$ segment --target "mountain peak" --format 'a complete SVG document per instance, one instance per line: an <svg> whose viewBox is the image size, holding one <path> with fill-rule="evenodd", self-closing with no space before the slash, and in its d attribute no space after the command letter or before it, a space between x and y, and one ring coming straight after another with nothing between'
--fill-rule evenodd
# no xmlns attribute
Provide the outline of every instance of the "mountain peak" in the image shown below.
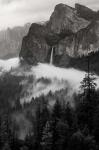
<svg viewBox="0 0 99 150"><path fill-rule="evenodd" d="M77 12L78 16L90 21L91 20L97 19L96 18L97 12L96 12L89 8L85 6L78 3L76 3L75 6L75 8Z"/></svg>
<svg viewBox="0 0 99 150"><path fill-rule="evenodd" d="M29 31L28 35L24 38L23 39L20 55L25 60L31 64L35 64L39 62L48 62L51 54L52 46L54 47L54 52L53 56L54 60L54 64L57 64L61 66L66 66L68 62L68 55L71 57L76 57L84 55L86 55L88 46L91 46L91 48L94 52L98 50L99 44L99 23L96 18L96 20L92 21L96 16L97 12L94 11L90 9L85 6L79 4L75 4L75 8L71 7L61 3L57 5L56 6L51 16L49 21L44 25L32 24Z"/></svg>
<svg viewBox="0 0 99 150"><path fill-rule="evenodd" d="M69 8L74 10L75 8L72 7L62 3L60 3L56 5L55 8L56 9L60 10L63 9Z"/></svg>
<svg viewBox="0 0 99 150"><path fill-rule="evenodd" d="M64 4L61 3L57 5L56 6L53 13L52 14L50 18L50 20L48 24L49 24L50 28L51 31L55 33L59 33L63 30L73 30L71 31L75 33L76 32L82 28L86 27L87 26L89 22L83 18L78 17L76 13L76 9Z"/></svg>

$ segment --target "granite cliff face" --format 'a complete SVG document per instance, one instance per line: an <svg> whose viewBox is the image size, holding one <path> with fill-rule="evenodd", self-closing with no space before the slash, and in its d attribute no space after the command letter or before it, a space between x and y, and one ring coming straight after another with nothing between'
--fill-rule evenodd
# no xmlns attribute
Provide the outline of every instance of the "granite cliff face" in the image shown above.
<svg viewBox="0 0 99 150"><path fill-rule="evenodd" d="M20 49L21 49L22 40L23 38L28 32L30 25L29 23L27 24L22 27L15 27L11 29L9 28L6 30L1 30L0 33L0 59L8 59L12 57L18 57Z"/></svg>
<svg viewBox="0 0 99 150"><path fill-rule="evenodd" d="M99 11L95 12L97 11L94 11L87 7L79 4L77 3L76 2L75 7L76 11L79 17L83 18L90 21L94 20L98 20L99 18Z"/></svg>
<svg viewBox="0 0 99 150"><path fill-rule="evenodd" d="M50 29L50 31L51 31L55 33L61 33L63 29L64 30L70 30L75 33L76 32L83 28L87 26L89 22L86 20L77 16L76 11L76 9L70 7L64 4L60 4L56 6L55 9L50 18L50 22L49 20L48 25Z"/></svg>
<svg viewBox="0 0 99 150"><path fill-rule="evenodd" d="M21 50L20 55L21 56L29 63L32 64L36 64L34 63L41 61L39 62L44 62L46 60L49 48L49 47L46 42L45 37L47 33L47 30L45 26L38 24L35 23L31 25L29 32L23 39L22 46Z"/></svg>
<svg viewBox="0 0 99 150"><path fill-rule="evenodd" d="M54 64L60 65L63 66L67 66L69 62L69 58L72 57L78 57L83 55L87 55L88 48L89 49L93 51L98 51L99 43L99 29L98 12L95 12L88 8L84 6L77 4L76 3L75 8L70 7L64 4L59 4L55 7L54 11L51 16L49 21L41 25L39 24L32 24L28 34L23 39L20 55L21 58L22 56L24 60L31 64L35 64L38 62L44 62L49 61L49 58L51 53L51 49L53 46L54 50L54 57L53 55L54 60Z"/></svg>

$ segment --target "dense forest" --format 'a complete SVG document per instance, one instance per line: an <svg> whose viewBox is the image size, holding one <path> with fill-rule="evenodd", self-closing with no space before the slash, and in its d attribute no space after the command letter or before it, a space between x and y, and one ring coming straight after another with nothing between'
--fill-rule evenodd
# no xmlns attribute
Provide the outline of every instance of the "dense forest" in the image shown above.
<svg viewBox="0 0 99 150"><path fill-rule="evenodd" d="M34 150L32 149L39 150L79 150L99 150L99 93L96 89L95 79L94 75L90 73L86 74L79 88L79 93L74 95L73 100L75 104L73 107L71 103L66 101L60 93L60 96L54 95L50 92L47 96L41 96L38 98L32 98L31 103L25 103L21 104L20 101L21 93L22 89L22 85L20 84L24 77L12 75L9 71L8 73L3 73L0 77L0 149L3 150ZM23 130L21 131L20 126L24 122L23 128L28 123L29 128L26 133L24 139L20 138L20 132L25 131ZM21 121L18 122L16 118L21 116L25 121L21 122ZM53 104L49 105L49 98L55 99Z"/></svg>

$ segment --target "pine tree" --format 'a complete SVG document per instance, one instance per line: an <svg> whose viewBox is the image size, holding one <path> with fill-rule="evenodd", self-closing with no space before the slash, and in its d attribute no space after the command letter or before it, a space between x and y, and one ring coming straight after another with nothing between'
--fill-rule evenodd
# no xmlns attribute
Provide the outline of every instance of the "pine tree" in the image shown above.
<svg viewBox="0 0 99 150"><path fill-rule="evenodd" d="M82 82L81 81L81 86L80 86L82 94L83 94L83 96L87 95L90 100L91 95L95 93L95 89L97 85L95 82L95 79L97 78L95 78L93 73L89 73L91 74L88 73L86 74L85 75L85 76Z"/></svg>
<svg viewBox="0 0 99 150"><path fill-rule="evenodd" d="M96 150L97 148L97 146L93 136L89 135L86 136L86 134L85 136L81 130L76 131L78 132L73 133L73 135L72 135L70 140L69 143L69 150L75 150L73 149L78 150Z"/></svg>
<svg viewBox="0 0 99 150"><path fill-rule="evenodd" d="M94 128L94 134L97 142L99 143L99 105L98 105L95 111L94 116L94 124L93 122Z"/></svg>
<svg viewBox="0 0 99 150"><path fill-rule="evenodd" d="M41 144L44 150L51 150L52 146L52 136L53 138L52 133L50 123L48 120L47 122L44 129L43 128L42 140Z"/></svg>
<svg viewBox="0 0 99 150"><path fill-rule="evenodd" d="M72 109L69 103L67 103L67 104L63 110L63 115L62 116L65 122L66 121L71 129L72 127L76 126L77 121L76 120L76 116L74 111L73 108Z"/></svg>
<svg viewBox="0 0 99 150"><path fill-rule="evenodd" d="M73 133L73 134L70 139L69 144L69 150L75 150L73 149L78 150L84 150L84 144L83 146L84 138L84 137L81 131L79 129L77 132Z"/></svg>
<svg viewBox="0 0 99 150"><path fill-rule="evenodd" d="M53 108L52 116L54 120L58 120L59 119L62 117L62 107L60 102L58 101L60 100L56 100L56 102Z"/></svg>
<svg viewBox="0 0 99 150"><path fill-rule="evenodd" d="M97 150L98 147L97 146L96 142L94 138L94 136L88 135L85 137L84 136L84 141L83 146L84 144L84 150Z"/></svg>
<svg viewBox="0 0 99 150"><path fill-rule="evenodd" d="M46 105L43 103L44 105L43 107L42 102L38 104L36 112L35 123L34 131L35 141L36 145L35 143L37 149L39 150L41 147L41 141L43 129L49 117L49 113Z"/></svg>
<svg viewBox="0 0 99 150"><path fill-rule="evenodd" d="M96 79L93 73L90 72L90 65L89 54L88 56L88 72L85 76L85 77L81 83L80 90L81 88L81 94L79 95L80 101L80 103L79 103L77 111L78 115L78 122L83 129L84 127L84 126L88 125L88 127L90 130L91 131L93 127L93 116L95 109L97 105L97 99L96 86L95 79Z"/></svg>
<svg viewBox="0 0 99 150"><path fill-rule="evenodd" d="M88 53L87 60L88 64L87 62L88 66L87 73L86 73L84 78L82 82L81 81L81 86L80 87L82 92L83 90L83 96L86 96L87 94L87 97L89 100L90 101L91 96L95 91L97 84L95 83L96 77L93 75L95 74L90 71L90 54L89 56L90 52L89 54L90 50L90 48L87 44L88 49Z"/></svg>
<svg viewBox="0 0 99 150"><path fill-rule="evenodd" d="M9 143L9 124L8 115L6 114L2 114L1 122L0 131L0 137L2 145L2 147L5 143Z"/></svg>
<svg viewBox="0 0 99 150"><path fill-rule="evenodd" d="M56 100L56 102L53 108L52 117L52 124L51 122L52 133L53 137L52 138L52 150L57 150L57 142L58 138L57 125L58 121L62 119L62 107L60 102L58 101L60 100Z"/></svg>
<svg viewBox="0 0 99 150"><path fill-rule="evenodd" d="M9 143L5 143L2 149L3 150L11 150Z"/></svg>
<svg viewBox="0 0 99 150"><path fill-rule="evenodd" d="M57 135L57 139L55 143L57 150L60 150L67 149L69 138L70 140L70 131L69 126L65 121L64 123L61 119L60 122L59 120L56 127Z"/></svg>
<svg viewBox="0 0 99 150"><path fill-rule="evenodd" d="M40 150L41 144L40 146L41 138L41 124L40 111L40 105L39 103L36 111L35 125L34 129L35 133L34 131L35 136L34 134L35 138L35 148L38 150Z"/></svg>

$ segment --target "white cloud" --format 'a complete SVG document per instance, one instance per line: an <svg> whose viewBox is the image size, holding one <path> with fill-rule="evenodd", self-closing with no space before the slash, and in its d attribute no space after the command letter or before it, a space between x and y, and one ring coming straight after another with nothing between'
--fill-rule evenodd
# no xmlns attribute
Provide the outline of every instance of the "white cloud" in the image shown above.
<svg viewBox="0 0 99 150"><path fill-rule="evenodd" d="M64 3L71 6L74 6L75 3L80 3L90 7L94 9L98 9L99 8L98 3L99 5L99 1L97 0L0 0L0 29L3 28L10 27L18 25L22 25L28 22L36 22L48 20L56 4L60 3Z"/></svg>

